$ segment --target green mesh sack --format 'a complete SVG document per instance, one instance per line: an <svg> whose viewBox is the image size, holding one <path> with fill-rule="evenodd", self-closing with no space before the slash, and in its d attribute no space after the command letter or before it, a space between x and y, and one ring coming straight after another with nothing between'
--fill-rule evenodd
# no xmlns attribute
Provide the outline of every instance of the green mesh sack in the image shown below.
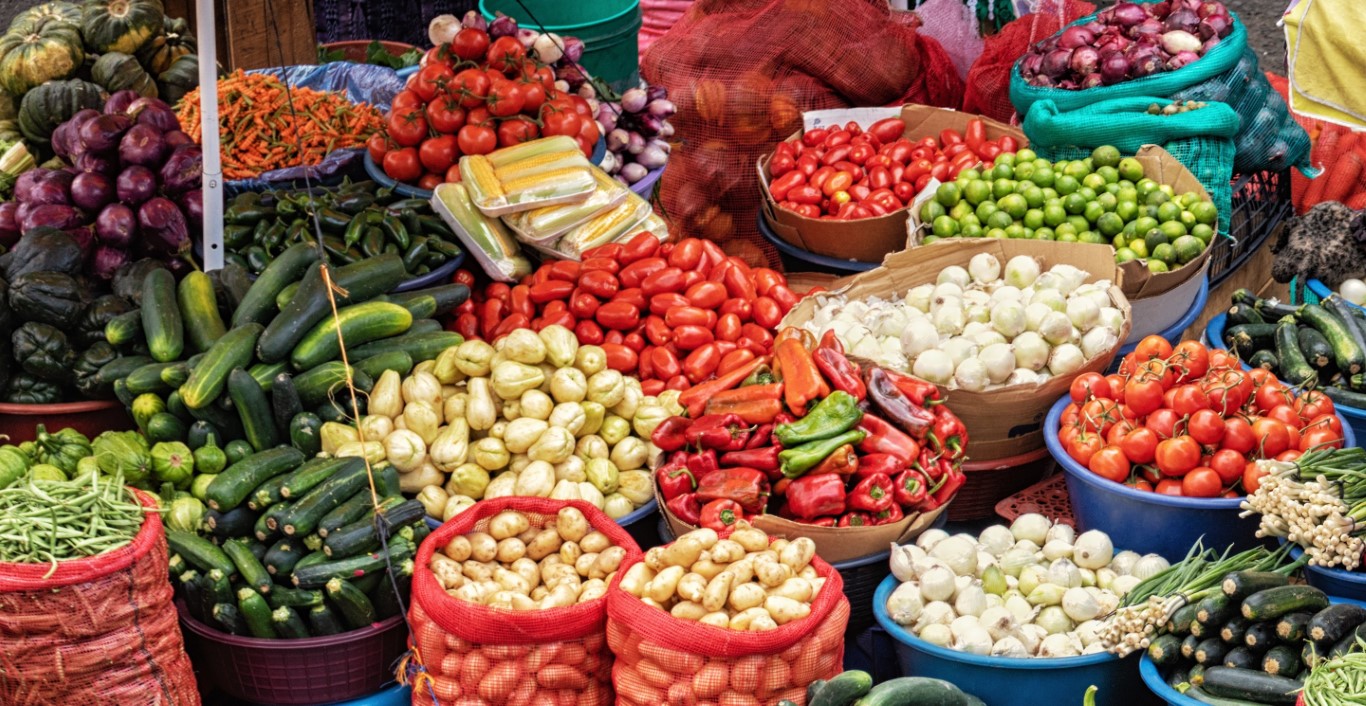
<svg viewBox="0 0 1366 706"><path fill-rule="evenodd" d="M1151 104L1167 104L1167 99L1140 96L1103 101L1064 113L1049 99L1036 102L1025 117L1023 128L1033 150L1041 157L1052 161L1082 159L1089 156L1094 148L1110 144L1126 155L1133 155L1145 144L1160 145L1191 171L1209 193L1218 213L1218 233L1227 235L1230 226L1234 140L1240 125L1239 116L1224 103L1210 103L1203 108L1172 115L1152 115L1146 111Z"/></svg>

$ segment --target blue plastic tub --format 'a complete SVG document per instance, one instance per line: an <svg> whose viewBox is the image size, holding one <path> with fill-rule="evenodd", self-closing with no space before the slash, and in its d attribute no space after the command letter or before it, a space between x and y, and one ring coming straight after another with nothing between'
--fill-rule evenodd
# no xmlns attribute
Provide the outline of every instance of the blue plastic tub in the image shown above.
<svg viewBox="0 0 1366 706"><path fill-rule="evenodd" d="M1196 296L1187 312L1175 323L1170 327L1158 333L1162 337L1174 345L1180 342L1186 329L1190 327L1204 310L1208 299L1209 289L1209 281L1207 276L1202 282ZM1118 361L1137 347L1138 341L1127 343L1121 347L1116 359L1115 369L1118 367Z"/></svg>
<svg viewBox="0 0 1366 706"><path fill-rule="evenodd" d="M459 255L427 273L404 281L395 288L394 292L404 292L416 290L448 283L455 272L464 262L468 255L462 250Z"/></svg>
<svg viewBox="0 0 1366 706"><path fill-rule="evenodd" d="M890 618L885 607L888 598L900 582L893 576L888 576L878 587L873 600L873 613L880 627L891 636L902 675L939 678L951 682L982 700L988 706L1034 706L1050 703L1070 706L1081 703L1086 690L1092 685L1098 686L1097 703L1103 706L1136 706L1146 703L1136 667L1139 656L1135 654L1123 659L1107 653L1053 659L1035 658L1007 658L973 655L931 644L920 639Z"/></svg>
<svg viewBox="0 0 1366 706"><path fill-rule="evenodd" d="M1327 298L1336 292L1318 279L1308 279L1305 286L1314 294L1321 299ZM1363 308L1352 303L1348 302L1349 305L1359 308Z"/></svg>
<svg viewBox="0 0 1366 706"><path fill-rule="evenodd" d="M368 150L362 150L364 167L368 177L383 186L391 188L400 195L411 198L431 199L434 191L419 188L409 184L398 182L388 176L380 165L374 162L370 155ZM605 138L600 138L589 160L595 165L601 164L606 152Z"/></svg>
<svg viewBox="0 0 1366 706"><path fill-rule="evenodd" d="M656 184L661 179L665 166L648 171L646 176L629 187L632 191L646 200L650 199Z"/></svg>
<svg viewBox="0 0 1366 706"><path fill-rule="evenodd" d="M833 274L841 277L861 273L878 267L881 263L877 263L838 259L815 254L792 245L781 239L769 227L760 210L757 214L758 229L761 235L778 250L785 272L821 272Z"/></svg>
<svg viewBox="0 0 1366 706"><path fill-rule="evenodd" d="M1333 596L1359 601L1366 601L1366 573L1326 567L1314 566L1306 564L1304 570L1306 581L1312 586L1316 587ZM1304 553L1302 548L1296 546L1291 549L1291 556L1298 560Z"/></svg>

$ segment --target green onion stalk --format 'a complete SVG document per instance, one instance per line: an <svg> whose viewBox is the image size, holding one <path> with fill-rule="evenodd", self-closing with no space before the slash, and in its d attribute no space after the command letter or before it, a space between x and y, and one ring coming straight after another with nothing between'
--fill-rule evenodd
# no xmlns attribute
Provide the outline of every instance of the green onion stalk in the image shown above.
<svg viewBox="0 0 1366 706"><path fill-rule="evenodd" d="M1366 703L1366 651L1366 641L1358 639L1358 650L1347 653L1326 661L1314 668L1304 680L1302 693L1304 706L1346 706Z"/></svg>
<svg viewBox="0 0 1366 706"><path fill-rule="evenodd" d="M1366 545L1366 448L1312 450L1292 462L1258 461L1258 466L1267 471L1256 491L1244 498L1242 516L1260 515L1259 537L1278 537L1303 547L1311 565L1353 570L1360 566Z"/></svg>

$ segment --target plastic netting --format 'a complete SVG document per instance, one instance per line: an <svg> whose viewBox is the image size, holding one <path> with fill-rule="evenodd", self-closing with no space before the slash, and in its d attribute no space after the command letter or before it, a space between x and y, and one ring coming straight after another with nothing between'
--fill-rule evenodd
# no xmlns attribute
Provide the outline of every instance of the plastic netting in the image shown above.
<svg viewBox="0 0 1366 706"><path fill-rule="evenodd" d="M1096 11L1093 4L1076 0L1067 0L1063 5L1044 8L1039 11L1024 15L1008 23L998 32L985 38L982 52L968 72L962 110L984 115L1003 122L1010 122L1015 113L1015 107L1011 102L1009 89L1013 66L1031 45L1056 33L1066 24Z"/></svg>
<svg viewBox="0 0 1366 706"><path fill-rule="evenodd" d="M416 556L410 615L419 655L430 679L418 679L414 683L412 704L450 706L463 697L477 698L490 705L537 703L594 706L604 706L613 702L611 679L613 657L605 642L606 598L599 598L567 607L533 611L510 611L474 604L448 595L429 567L433 555L458 535L487 530L491 518L505 510L517 510L528 516L535 528L555 519L557 511L569 505L580 510L593 528L627 551L621 568L640 559L640 550L628 533L602 512L586 502L519 497L483 501L440 527L423 542Z"/></svg>
<svg viewBox="0 0 1366 706"><path fill-rule="evenodd" d="M1350 128L1303 115L1292 110L1291 115L1308 136L1311 144L1309 162L1313 168L1320 171L1317 178L1312 178L1295 169L1290 172L1292 200L1297 214L1303 214L1316 205L1325 201L1338 201L1355 210L1366 209L1366 171L1363 167L1366 146ZM1273 90L1284 100L1289 89L1288 81L1285 77L1267 72L1266 77Z"/></svg>
<svg viewBox="0 0 1366 706"><path fill-rule="evenodd" d="M642 12L642 24L638 39L639 56L642 61L647 50L657 39L667 33L671 27L679 21L692 4L692 0L641 0L640 5Z"/></svg>
<svg viewBox="0 0 1366 706"><path fill-rule="evenodd" d="M98 556L59 563L54 572L49 565L0 564L0 702L8 706L43 706L65 704L116 704L120 706L198 706L200 701L193 670L184 649L167 568L167 544L159 515L150 512L131 545ZM155 507L155 499L139 494L144 506Z"/></svg>
<svg viewBox="0 0 1366 706"><path fill-rule="evenodd" d="M677 104L675 147L662 180L662 204L674 227L685 237L704 237L721 243L727 252L754 261L777 263L776 253L758 233L755 216L761 197L755 163L780 141L801 129L803 111L858 106L897 105L908 102L955 108L961 104L963 85L940 43L916 33L918 21L912 13L893 13L884 0L852 0L841 4L838 21L834 23L827 0L698 0L676 24L645 53L641 69L647 82L667 88L671 100Z"/></svg>

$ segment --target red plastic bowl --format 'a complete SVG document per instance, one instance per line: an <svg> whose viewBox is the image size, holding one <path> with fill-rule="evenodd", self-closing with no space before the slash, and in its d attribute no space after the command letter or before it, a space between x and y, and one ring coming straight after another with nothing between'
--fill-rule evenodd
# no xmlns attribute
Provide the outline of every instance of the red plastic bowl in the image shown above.
<svg viewBox="0 0 1366 706"><path fill-rule="evenodd" d="M107 430L119 431L133 429L134 423L123 404L116 400L100 400L65 403L32 405L26 404L0 403L0 434L8 436L8 443L15 444L35 439L35 425L42 423L50 433L69 426L91 438Z"/></svg>

